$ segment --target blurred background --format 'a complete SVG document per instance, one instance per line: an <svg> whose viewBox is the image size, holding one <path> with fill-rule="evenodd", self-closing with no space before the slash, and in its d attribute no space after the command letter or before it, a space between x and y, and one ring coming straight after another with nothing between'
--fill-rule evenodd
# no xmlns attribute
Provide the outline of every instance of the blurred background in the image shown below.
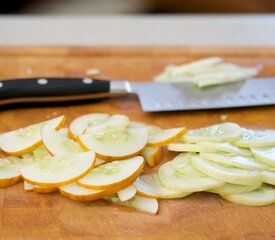
<svg viewBox="0 0 275 240"><path fill-rule="evenodd" d="M140 14L144 13L146 14L177 13L275 13L275 0L10 0L1 4L0 13L13 14L19 13L22 14L36 14L73 15L71 14L79 15L98 14Z"/></svg>

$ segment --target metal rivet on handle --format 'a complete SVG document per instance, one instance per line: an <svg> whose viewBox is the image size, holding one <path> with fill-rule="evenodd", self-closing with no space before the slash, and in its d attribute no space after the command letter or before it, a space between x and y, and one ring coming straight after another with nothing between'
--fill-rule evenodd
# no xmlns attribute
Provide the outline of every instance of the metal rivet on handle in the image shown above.
<svg viewBox="0 0 275 240"><path fill-rule="evenodd" d="M43 78L39 79L38 78L37 83L40 85L46 85L48 82L48 80Z"/></svg>
<svg viewBox="0 0 275 240"><path fill-rule="evenodd" d="M1 81L0 84L0 88L4 86L4 85Z"/></svg>
<svg viewBox="0 0 275 240"><path fill-rule="evenodd" d="M89 84L93 83L93 79L89 78L85 78L82 80L84 84Z"/></svg>

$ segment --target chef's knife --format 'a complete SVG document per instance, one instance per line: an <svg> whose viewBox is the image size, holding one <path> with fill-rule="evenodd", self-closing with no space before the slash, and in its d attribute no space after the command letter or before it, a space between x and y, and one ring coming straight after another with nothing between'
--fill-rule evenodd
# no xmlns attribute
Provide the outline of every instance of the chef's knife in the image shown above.
<svg viewBox="0 0 275 240"><path fill-rule="evenodd" d="M27 79L6 80L0 81L0 105L15 103L67 101L106 97L123 94L137 94L139 98L143 111L147 112L170 111L189 110L212 109L270 105L275 104L275 78L264 78L252 79L241 82L223 85L204 89L200 89L189 83L182 83L178 84L174 83L145 82L143 83L137 82L121 81L97 80L89 78L33 78Z"/></svg>

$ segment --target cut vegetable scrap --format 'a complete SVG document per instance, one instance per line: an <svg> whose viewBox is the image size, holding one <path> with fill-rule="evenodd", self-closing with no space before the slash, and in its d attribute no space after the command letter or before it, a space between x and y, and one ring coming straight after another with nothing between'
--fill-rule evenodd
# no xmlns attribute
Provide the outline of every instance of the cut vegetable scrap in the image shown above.
<svg viewBox="0 0 275 240"><path fill-rule="evenodd" d="M124 206L133 208L139 211L152 214L156 214L158 210L158 202L156 199L150 198L146 198L138 196L136 196L130 200L122 202L123 201L120 201L118 197L114 195L115 196L112 196L104 198L106 201L110 202Z"/></svg>
<svg viewBox="0 0 275 240"><path fill-rule="evenodd" d="M162 152L162 151L161 147L145 147L140 154L144 159L147 164L151 167L153 167L157 165L161 162Z"/></svg>
<svg viewBox="0 0 275 240"><path fill-rule="evenodd" d="M30 126L9 132L1 134L0 137L0 146L3 151L11 155L20 156L33 151L36 148L42 144L41 135L41 129L46 123L48 124L53 128L57 129L61 128L64 123L65 119L65 116L61 116L54 119L39 123L31 125Z"/></svg>
<svg viewBox="0 0 275 240"><path fill-rule="evenodd" d="M4 158L1 158L0 161L0 188L3 187L7 187L13 185L21 180L21 176L20 169L22 167L23 163L21 159L17 157L8 157Z"/></svg>
<svg viewBox="0 0 275 240"><path fill-rule="evenodd" d="M24 191L28 192L33 191L34 187L34 185L29 183L25 181L24 181L23 185L24 187Z"/></svg>
<svg viewBox="0 0 275 240"><path fill-rule="evenodd" d="M155 81L166 82L174 82L178 83L185 82L192 83L200 88L215 85L227 84L228 83L240 81L254 77L258 74L258 69L254 68L242 67L232 64L228 63L223 63L223 59L218 57L213 57L209 58L202 59L189 63L176 66L172 66L170 65L165 68L164 72L154 78Z"/></svg>
<svg viewBox="0 0 275 240"><path fill-rule="evenodd" d="M130 128L125 129L115 129L103 132L96 134L87 134L79 136L78 140L83 148L87 150L90 149L95 151L98 157L104 160L110 161L111 160L117 160L126 159L138 155L146 145L148 137L148 133L147 129L143 128L136 128L138 129Z"/></svg>
<svg viewBox="0 0 275 240"><path fill-rule="evenodd" d="M34 162L21 169L21 174L25 181L31 184L43 187L57 187L69 184L76 181L84 176L92 170L95 160L95 155L93 151L88 152L63 156L55 157L49 157L39 161Z"/></svg>
<svg viewBox="0 0 275 240"><path fill-rule="evenodd" d="M272 188L265 185L262 186L256 190L249 192L236 194L226 195L221 195L221 197L231 202L233 202L239 204L250 206L262 206L269 205L275 203L275 189Z"/></svg>
<svg viewBox="0 0 275 240"><path fill-rule="evenodd" d="M50 125L46 124L42 127L41 132L42 140L44 145L49 152L54 156L63 156L71 154L84 152L84 151L81 147L78 142L76 142L69 138L61 134L57 131L53 129Z"/></svg>
<svg viewBox="0 0 275 240"><path fill-rule="evenodd" d="M127 187L117 192L117 195L119 199L121 202L130 200L131 199L136 195L137 190L135 186L131 184Z"/></svg>
<svg viewBox="0 0 275 240"><path fill-rule="evenodd" d="M110 162L100 166L94 169L88 174L77 182L83 187L96 190L111 190L115 193L127 187L134 182L142 170L144 165L144 161L142 157L138 156L139 157L134 157L130 159Z"/></svg>
<svg viewBox="0 0 275 240"><path fill-rule="evenodd" d="M260 147L275 147L275 131L273 130L250 130L242 128L241 135L240 137L234 144L239 147L249 148Z"/></svg>
<svg viewBox="0 0 275 240"><path fill-rule="evenodd" d="M241 130L240 126L234 123L233 123L227 122L229 123L223 123L214 125L204 128L189 130L187 132L181 139L182 142L186 143L211 142L233 142L237 140L238 140L241 135Z"/></svg>

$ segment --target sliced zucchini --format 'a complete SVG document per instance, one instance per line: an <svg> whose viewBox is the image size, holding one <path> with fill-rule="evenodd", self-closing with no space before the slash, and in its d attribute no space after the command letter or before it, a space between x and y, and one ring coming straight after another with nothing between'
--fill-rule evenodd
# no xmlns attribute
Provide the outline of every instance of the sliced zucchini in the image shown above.
<svg viewBox="0 0 275 240"><path fill-rule="evenodd" d="M95 151L98 157L104 160L117 160L126 159L138 155L146 145L148 137L148 133L147 129L143 128L139 128L133 129L129 128L127 129L115 129L103 132L96 134L87 134L79 136L79 141L82 147L86 149L91 149Z"/></svg>
<svg viewBox="0 0 275 240"><path fill-rule="evenodd" d="M58 132L53 129L52 127L47 124L42 127L42 128L41 132L43 144L50 153L55 156L63 156L71 154L84 152L84 151L81 147L78 142L76 142L69 138L64 136Z"/></svg>
<svg viewBox="0 0 275 240"><path fill-rule="evenodd" d="M204 159L221 164L226 166L233 167L250 170L263 170L268 169L268 166L260 162L255 161L254 158L250 157L245 157L233 154L227 153L228 154L220 153L200 153L200 156Z"/></svg>
<svg viewBox="0 0 275 240"><path fill-rule="evenodd" d="M189 165L186 167L179 170L174 168L170 161L169 162L162 165L159 170L158 175L161 182L165 187L172 189L175 191L188 192L206 191L206 190L220 186L224 184L222 181L219 181L205 175L199 172L194 169Z"/></svg>
<svg viewBox="0 0 275 240"><path fill-rule="evenodd" d="M106 190L113 189L114 193L121 190L125 188L134 182L140 173L144 165L144 161L142 157L138 156L139 157L134 157L130 159L110 162L100 166L94 169L87 175L83 178L77 181L82 186L91 189L96 189L94 190L102 189Z"/></svg>
<svg viewBox="0 0 275 240"><path fill-rule="evenodd" d="M192 156L192 160L191 163L194 168L210 177L228 183L243 185L252 185L257 184L262 182L261 175L259 171L253 170L249 170L241 169L233 167L226 167L218 163L212 162L197 156Z"/></svg>
<svg viewBox="0 0 275 240"><path fill-rule="evenodd" d="M32 152L33 150L42 144L41 135L41 129L46 123L49 124L52 128L59 129L64 123L65 119L64 115L59 117L43 122L31 125L27 127L18 129L10 132L4 133L0 135L0 145L1 149L9 154L9 155L20 156L24 155L24 154Z"/></svg>
<svg viewBox="0 0 275 240"><path fill-rule="evenodd" d="M84 188L80 186L76 183L71 183L71 184L59 187L59 190L62 195L67 197L70 199L77 201L90 201L100 199L107 196L111 195L112 193L109 192L104 190L95 190Z"/></svg>
<svg viewBox="0 0 275 240"><path fill-rule="evenodd" d="M228 195L241 193L250 192L255 190L259 188L261 184L262 183L257 183L253 185L242 185L226 183L222 186L208 190L208 192L216 193L220 195Z"/></svg>
<svg viewBox="0 0 275 240"><path fill-rule="evenodd" d="M69 128L69 136L74 139L76 139L79 135L83 134L85 130L89 127L97 125L105 121L109 118L109 114L101 113L93 113L89 114L83 115L73 120Z"/></svg>
<svg viewBox="0 0 275 240"><path fill-rule="evenodd" d="M126 201L132 199L136 194L137 190L135 186L131 184L127 187L117 192L117 195L121 202Z"/></svg>
<svg viewBox="0 0 275 240"><path fill-rule="evenodd" d="M16 157L7 157L5 158L1 158L0 161L0 188L3 187L7 187L13 185L19 181L21 180L21 176L20 169L23 165L23 161L20 158Z"/></svg>
<svg viewBox="0 0 275 240"><path fill-rule="evenodd" d="M181 152L213 152L210 149L198 143L189 143L173 142L175 143L170 143L168 146L168 150L172 151ZM214 149L212 150L215 152L217 152Z"/></svg>
<svg viewBox="0 0 275 240"><path fill-rule="evenodd" d="M243 205L252 206L262 206L269 205L275 203L275 189L271 188L266 185L262 185L261 187L253 191L249 192L236 194L226 195L221 195L221 197L231 202Z"/></svg>
<svg viewBox="0 0 275 240"><path fill-rule="evenodd" d="M251 151L247 149L241 149L235 146L230 143L221 143L205 142L201 142L200 145L202 145L205 147L204 151L199 151L202 152L222 152L236 154L244 157L248 157L252 155Z"/></svg>
<svg viewBox="0 0 275 240"><path fill-rule="evenodd" d="M145 147L141 152L140 154L144 159L147 164L151 167L153 167L157 165L161 162L162 152L162 151L161 147Z"/></svg>
<svg viewBox="0 0 275 240"><path fill-rule="evenodd" d="M31 184L43 187L57 187L66 185L76 181L86 175L93 167L95 160L95 155L93 151L88 152L63 156L48 157L43 159L39 161L35 161L26 166L21 169L21 174L25 181Z"/></svg>
<svg viewBox="0 0 275 240"><path fill-rule="evenodd" d="M227 122L229 123L223 123L214 125L204 128L196 129L187 131L187 132L181 139L181 141L190 143L207 142L233 142L239 139L239 138L241 134L241 129L238 124Z"/></svg>
<svg viewBox="0 0 275 240"><path fill-rule="evenodd" d="M106 201L110 202L124 206L133 208L139 211L152 214L156 214L158 210L158 202L156 199L150 198L145 198L140 196L136 196L133 198L127 201L120 201L118 197L114 195L115 196L112 196L104 198Z"/></svg>
<svg viewBox="0 0 275 240"><path fill-rule="evenodd" d="M161 183L159 179L158 174L146 174L148 175L143 175L139 176L137 180L134 183L135 186L137 190L137 194L144 197L155 198L167 199L182 198L186 196L192 194L189 192L185 192L173 190L166 187Z"/></svg>
<svg viewBox="0 0 275 240"><path fill-rule="evenodd" d="M263 171L261 173L263 181L263 182L268 184L275 185L275 171L267 170Z"/></svg>
<svg viewBox="0 0 275 240"><path fill-rule="evenodd" d="M243 128L241 132L241 136L239 140L235 141L234 144L239 147L249 148L256 147L271 147L275 146L275 131L273 130L251 130L245 129Z"/></svg>
<svg viewBox="0 0 275 240"><path fill-rule="evenodd" d="M264 148L251 148L251 150L254 156L257 160L261 161L266 164L272 167L275 167L275 147L268 147Z"/></svg>

